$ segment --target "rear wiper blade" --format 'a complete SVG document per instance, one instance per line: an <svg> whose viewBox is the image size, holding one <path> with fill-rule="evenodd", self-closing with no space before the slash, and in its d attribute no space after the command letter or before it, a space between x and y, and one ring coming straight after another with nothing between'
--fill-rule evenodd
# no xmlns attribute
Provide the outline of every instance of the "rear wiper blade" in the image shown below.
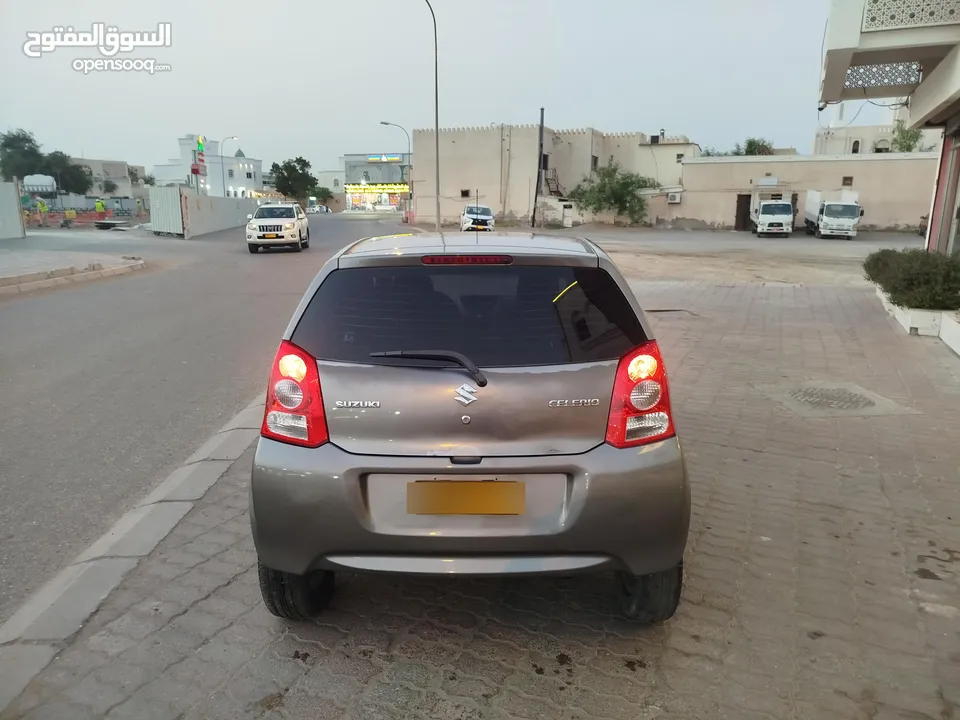
<svg viewBox="0 0 960 720"><path fill-rule="evenodd" d="M373 358L399 358L446 361L454 362L469 372L480 388L486 386L488 381L480 369L468 358L459 352L443 350L393 350L389 351L373 352L368 355Z"/></svg>

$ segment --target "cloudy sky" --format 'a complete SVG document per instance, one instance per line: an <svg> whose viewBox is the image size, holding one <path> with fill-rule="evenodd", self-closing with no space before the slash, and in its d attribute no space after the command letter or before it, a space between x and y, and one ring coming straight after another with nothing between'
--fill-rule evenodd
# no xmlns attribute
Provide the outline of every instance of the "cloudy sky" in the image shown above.
<svg viewBox="0 0 960 720"><path fill-rule="evenodd" d="M46 150L152 166L176 154L176 137L196 132L217 139L236 134L245 153L269 163L302 154L318 169L334 168L343 153L403 152L407 141L400 130L379 125L381 119L411 128L433 127L433 42L431 18L424 0L325 0L102 2L0 0L0 86L7 90L0 106L0 132L22 127L33 131ZM594 127L603 131L685 134L703 146L727 147L749 135L766 137L779 146L810 152L818 125L817 101L821 47L829 0L808 0L802 6L759 0L433 0L439 30L441 126L537 123L540 105L546 108L547 125L554 128ZM170 72L76 72L74 60L102 57L96 48L62 47L37 59L23 54L28 34L67 25L83 31L99 22L130 32L155 30L158 23L172 23L172 46L136 49L116 57L151 58L171 66ZM869 105L857 117L856 123L885 122L885 110Z"/></svg>

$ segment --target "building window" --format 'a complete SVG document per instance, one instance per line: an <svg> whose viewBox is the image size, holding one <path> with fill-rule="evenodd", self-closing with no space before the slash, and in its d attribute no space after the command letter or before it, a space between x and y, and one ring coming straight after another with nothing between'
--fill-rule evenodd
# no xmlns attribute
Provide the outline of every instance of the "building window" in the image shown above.
<svg viewBox="0 0 960 720"><path fill-rule="evenodd" d="M853 187L853 176L843 176L842 181L842 187Z"/></svg>
<svg viewBox="0 0 960 720"><path fill-rule="evenodd" d="M599 160L598 156L591 156L591 172L595 172L598 170Z"/></svg>
<svg viewBox="0 0 960 720"><path fill-rule="evenodd" d="M228 178L234 178L234 171L233 169L229 169L228 172Z"/></svg>
<svg viewBox="0 0 960 720"><path fill-rule="evenodd" d="M335 188L339 187L339 180L335 178L333 181L333 187Z"/></svg>
<svg viewBox="0 0 960 720"><path fill-rule="evenodd" d="M678 163L682 163L682 159L684 158L684 153L677 153L676 156L676 162Z"/></svg>
<svg viewBox="0 0 960 720"><path fill-rule="evenodd" d="M852 144L851 152L854 154L859 154L860 150L860 142L859 140L855 140Z"/></svg>
<svg viewBox="0 0 960 720"><path fill-rule="evenodd" d="M362 176L364 181L368 181L370 180L370 176L368 171L363 171L363 172Z"/></svg>
<svg viewBox="0 0 960 720"><path fill-rule="evenodd" d="M460 192L460 197L462 198L469 199L470 197L470 190L468 189L461 189Z"/></svg>
<svg viewBox="0 0 960 720"><path fill-rule="evenodd" d="M874 153L890 153L890 145L889 141L885 140L880 140L875 143L874 148Z"/></svg>
<svg viewBox="0 0 960 720"><path fill-rule="evenodd" d="M246 178L248 179L252 179L252 174L251 172L247 172L246 174Z"/></svg>
<svg viewBox="0 0 960 720"><path fill-rule="evenodd" d="M543 152L541 162L541 170L549 170L549 154Z"/></svg>

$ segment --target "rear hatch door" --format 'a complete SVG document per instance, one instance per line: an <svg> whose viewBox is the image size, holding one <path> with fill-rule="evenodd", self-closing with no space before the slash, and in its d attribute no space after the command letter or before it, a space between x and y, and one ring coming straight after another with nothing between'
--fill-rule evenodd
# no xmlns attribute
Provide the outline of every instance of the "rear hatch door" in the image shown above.
<svg viewBox="0 0 960 720"><path fill-rule="evenodd" d="M647 339L639 321L614 280L602 268L508 265L504 266L406 266L339 269L330 274L309 303L290 340L317 358L331 443L357 454L416 456L509 456L577 454L603 443L618 358ZM466 357L481 370L475 374L453 361L410 358L371 358L371 353L395 351L453 351Z"/></svg>

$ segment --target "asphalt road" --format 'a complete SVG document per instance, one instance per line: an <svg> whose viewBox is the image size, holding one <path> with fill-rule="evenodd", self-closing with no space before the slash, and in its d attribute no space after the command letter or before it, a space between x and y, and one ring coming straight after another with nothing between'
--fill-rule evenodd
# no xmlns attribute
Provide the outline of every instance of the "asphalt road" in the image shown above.
<svg viewBox="0 0 960 720"><path fill-rule="evenodd" d="M22 240L0 242L3 247L143 256L150 265L147 270L120 277L0 299L0 521L0 623L11 615L20 603L117 520L261 390L281 334L308 283L331 253L360 236L401 232L402 225L367 219L311 216L311 248L299 254L283 251L249 255L239 229L188 241L157 237L141 231L115 232L73 230L39 231Z"/></svg>

